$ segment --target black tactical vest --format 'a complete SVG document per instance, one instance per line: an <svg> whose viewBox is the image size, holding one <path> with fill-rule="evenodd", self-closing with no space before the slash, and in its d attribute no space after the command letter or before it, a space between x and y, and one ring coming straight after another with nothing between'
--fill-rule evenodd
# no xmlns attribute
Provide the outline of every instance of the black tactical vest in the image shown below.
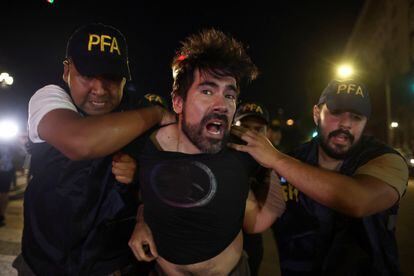
<svg viewBox="0 0 414 276"><path fill-rule="evenodd" d="M398 208L398 203L383 212L362 218L352 218L339 213L316 202L300 192L282 178L282 184L287 196L286 209L282 217L277 220L274 230L278 245L282 275L400 275L397 246L395 236L395 224ZM362 137L357 150L349 157L345 159L339 173L352 176L356 170L370 160L387 153L398 153L386 145L370 137ZM318 141L314 139L300 147L292 156L310 165L318 166Z"/></svg>
<svg viewBox="0 0 414 276"><path fill-rule="evenodd" d="M134 226L137 207L135 199L131 197L132 192L125 190L130 188L116 182L111 171L112 156L88 160L76 161L70 160L53 147L46 143L39 143L30 145L30 151L32 155L31 166L31 179L25 192L24 213L25 226L23 231L22 248L22 253L26 261L37 275L102 275L107 274L128 264L134 259L128 247L128 241Z"/></svg>

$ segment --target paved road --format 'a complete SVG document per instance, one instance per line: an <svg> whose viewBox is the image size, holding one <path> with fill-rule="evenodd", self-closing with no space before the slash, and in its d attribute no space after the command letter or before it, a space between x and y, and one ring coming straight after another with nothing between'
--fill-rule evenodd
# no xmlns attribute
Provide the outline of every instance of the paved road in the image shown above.
<svg viewBox="0 0 414 276"><path fill-rule="evenodd" d="M21 198L25 185L25 176L18 176L17 183L17 189L10 193L13 197L19 199L10 200L7 210L6 217L6 226L0 228L0 275L5 276L13 275L17 275L17 272L11 267L11 263L20 251L20 247L21 237L23 225L23 201Z"/></svg>
<svg viewBox="0 0 414 276"><path fill-rule="evenodd" d="M10 202L7 212L6 227L0 227L0 275L17 275L16 271L11 266L12 260L20 251L20 243L23 220L22 212L23 210L23 202L21 198ZM397 238L399 243L399 247L401 260L401 265L405 276L414 276L414 240L413 236L414 232L414 180L410 180L407 192L402 200L399 214L397 230ZM278 269L277 254L274 241L270 231L264 232L265 248L265 256L260 271L260 276L279 276L280 272ZM18 185L24 185L24 178L20 177L18 181Z"/></svg>

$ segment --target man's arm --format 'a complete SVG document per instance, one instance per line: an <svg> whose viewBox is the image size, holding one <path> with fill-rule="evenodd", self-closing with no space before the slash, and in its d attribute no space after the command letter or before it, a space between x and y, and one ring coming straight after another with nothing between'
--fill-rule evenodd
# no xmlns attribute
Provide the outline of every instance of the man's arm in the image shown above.
<svg viewBox="0 0 414 276"><path fill-rule="evenodd" d="M272 171L270 178L270 183L266 199L264 203L260 204L257 200L253 192L250 189L248 197L246 201L246 205L243 225L243 229L248 233L257 233L262 232L272 225L276 219L276 218L281 216L284 211L285 207L285 203L283 197L281 186L278 179L277 175Z"/></svg>
<svg viewBox="0 0 414 276"><path fill-rule="evenodd" d="M139 261L145 261L150 262L158 257L158 253L153 238L152 233L150 229L146 223L145 224L143 213L144 205L142 204L138 207L137 218L137 222L134 230L128 244L135 256Z"/></svg>
<svg viewBox="0 0 414 276"><path fill-rule="evenodd" d="M56 109L49 112L40 120L37 130L41 139L45 140L71 159L76 160L87 159L105 156L117 151L141 134L162 120L166 112L161 107L156 106L135 110L123 112L118 112L102 115L83 117L71 110L67 109Z"/></svg>
<svg viewBox="0 0 414 276"><path fill-rule="evenodd" d="M275 149L267 139L262 135L238 127L231 131L247 142L247 145L239 145L231 144L230 146L236 149L250 154L263 166L274 170L303 193L318 202L328 207L350 216L357 217L361 217L373 214L389 208L397 202L399 198L398 192L387 183L375 177L368 175L358 175L351 177L327 170L311 166L284 154Z"/></svg>

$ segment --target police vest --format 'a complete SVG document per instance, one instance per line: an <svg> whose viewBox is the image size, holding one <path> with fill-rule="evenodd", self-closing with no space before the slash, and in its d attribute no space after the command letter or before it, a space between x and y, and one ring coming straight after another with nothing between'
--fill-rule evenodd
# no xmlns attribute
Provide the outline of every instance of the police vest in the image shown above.
<svg viewBox="0 0 414 276"><path fill-rule="evenodd" d="M398 209L398 203L383 212L361 218L352 218L339 213L318 203L296 189L282 178L282 184L287 196L286 211L277 221L274 229L278 245L282 275L301 273L305 275L399 275L400 271L395 234L395 220ZM351 156L345 159L339 173L352 176L356 170L370 160L387 153L398 153L386 145L370 137L363 136L358 147ZM292 156L306 163L314 166L318 166L318 141L314 139L300 147Z"/></svg>
<svg viewBox="0 0 414 276"><path fill-rule="evenodd" d="M105 275L130 263L133 257L128 247L128 241L135 225L135 216L137 208L135 200L131 198L132 192L122 190L122 186L116 182L111 171L112 156L88 160L76 161L70 160L49 144L44 143L30 145L31 161L31 178L25 193L24 216L25 224L22 241L22 253L26 261L35 273L39 275Z"/></svg>

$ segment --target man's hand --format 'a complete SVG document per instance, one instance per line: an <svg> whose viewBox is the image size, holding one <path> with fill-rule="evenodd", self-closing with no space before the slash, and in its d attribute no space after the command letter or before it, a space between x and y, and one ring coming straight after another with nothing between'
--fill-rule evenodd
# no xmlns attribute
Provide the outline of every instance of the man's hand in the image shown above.
<svg viewBox="0 0 414 276"><path fill-rule="evenodd" d="M131 157L127 154L125 154L120 152L115 155L114 155L112 163L112 173L114 174L117 181L124 184L129 184L133 181L135 173L137 168L136 161Z"/></svg>
<svg viewBox="0 0 414 276"><path fill-rule="evenodd" d="M259 233L264 231L273 224L277 217L280 217L283 213L285 209L285 202L283 196L282 188L279 181L279 178L273 170L270 175L270 176L267 194L264 204L260 204L257 200L253 192L250 189L246 203L245 212L243 224L243 229L248 233Z"/></svg>
<svg viewBox="0 0 414 276"><path fill-rule="evenodd" d="M247 143L246 145L235 144L233 143L228 143L228 146L237 150L240 151L249 153L258 163L264 167L269 168L273 168L274 164L279 152L274 147L265 135L247 129L239 126L233 125L231 131L231 133L237 136Z"/></svg>
<svg viewBox="0 0 414 276"><path fill-rule="evenodd" d="M158 257L158 255L151 231L147 224L143 220L142 209L141 205L138 211L137 222L134 230L128 244L131 249L136 257L140 261L145 261L149 262L152 261Z"/></svg>

